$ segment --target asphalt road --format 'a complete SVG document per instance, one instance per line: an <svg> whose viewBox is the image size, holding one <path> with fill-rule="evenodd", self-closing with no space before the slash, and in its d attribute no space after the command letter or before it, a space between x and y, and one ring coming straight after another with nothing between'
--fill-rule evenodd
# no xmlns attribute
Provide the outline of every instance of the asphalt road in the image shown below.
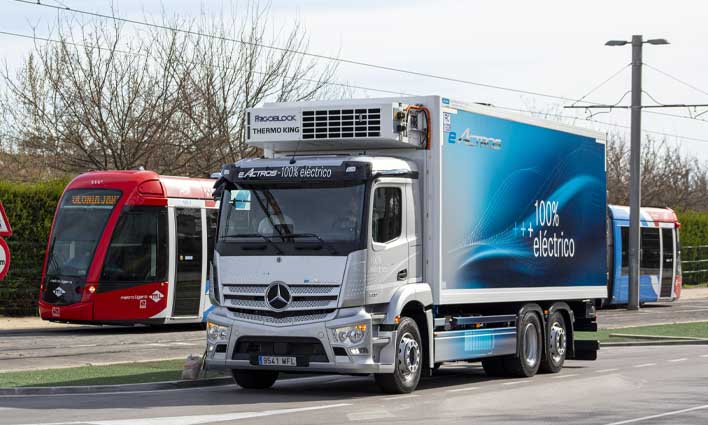
<svg viewBox="0 0 708 425"><path fill-rule="evenodd" d="M49 323L44 328L0 330L0 372L21 370L79 366L90 364L184 358L190 354L200 354L204 351L205 338L204 331L199 325L193 326L136 327L130 328L125 327L65 326ZM624 309L601 310L598 314L600 328L606 328L680 322L708 321L708 299L684 300L675 303L663 303L647 304L638 312L631 312Z"/></svg>
<svg viewBox="0 0 708 425"><path fill-rule="evenodd" d="M352 423L375 424L419 423L430 424L519 424L577 423L582 424L708 424L708 346L663 346L659 347L616 347L603 349L599 360L592 362L570 361L560 374L541 375L528 379L487 379L477 364L455 364L441 368L439 375L424 380L418 391L410 395L394 396L380 394L371 377L321 376L279 381L272 390L248 391L234 385L208 388L107 394L0 397L0 424L51 423L121 425L146 423L152 425L231 423L248 424L335 424Z"/></svg>

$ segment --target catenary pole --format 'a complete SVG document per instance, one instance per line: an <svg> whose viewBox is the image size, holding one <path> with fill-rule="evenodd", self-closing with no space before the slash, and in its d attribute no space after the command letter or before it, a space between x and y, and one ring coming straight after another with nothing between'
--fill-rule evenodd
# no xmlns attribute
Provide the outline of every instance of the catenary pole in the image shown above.
<svg viewBox="0 0 708 425"><path fill-rule="evenodd" d="M640 165L641 143L642 63L642 55L643 39L642 35L632 35L632 79L631 102L631 131L630 154L630 218L629 241L629 271L628 310L639 310L639 297L640 251L640 218L641 196L641 169Z"/></svg>

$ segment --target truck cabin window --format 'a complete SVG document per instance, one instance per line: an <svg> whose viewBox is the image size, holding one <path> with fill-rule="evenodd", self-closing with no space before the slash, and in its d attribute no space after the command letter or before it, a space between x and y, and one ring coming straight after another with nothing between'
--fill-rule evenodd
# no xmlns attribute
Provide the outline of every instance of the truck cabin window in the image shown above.
<svg viewBox="0 0 708 425"><path fill-rule="evenodd" d="M374 194L372 214L372 237L374 242L381 243L385 243L394 240L400 236L402 228L402 197L400 188L387 187L377 188Z"/></svg>

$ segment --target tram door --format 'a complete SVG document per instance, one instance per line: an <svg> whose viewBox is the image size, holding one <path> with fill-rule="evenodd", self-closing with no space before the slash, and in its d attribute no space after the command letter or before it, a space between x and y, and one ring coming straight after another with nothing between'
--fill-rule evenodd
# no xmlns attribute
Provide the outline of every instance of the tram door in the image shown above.
<svg viewBox="0 0 708 425"><path fill-rule="evenodd" d="M202 212L200 208L181 208L177 207L174 209L175 215L175 239L176 245L174 262L175 268L174 294L172 316L177 317L182 316L198 316L200 312L202 290L202 258L203 254L202 239Z"/></svg>
<svg viewBox="0 0 708 425"><path fill-rule="evenodd" d="M660 296L663 298L669 298L672 296L675 268L675 254L674 228L661 228L662 236L662 250L663 256L662 260L661 289Z"/></svg>

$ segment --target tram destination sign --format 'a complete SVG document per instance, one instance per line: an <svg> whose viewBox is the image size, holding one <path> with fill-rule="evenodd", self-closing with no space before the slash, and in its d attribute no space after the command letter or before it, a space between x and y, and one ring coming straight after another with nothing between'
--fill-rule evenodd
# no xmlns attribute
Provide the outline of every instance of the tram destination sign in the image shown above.
<svg viewBox="0 0 708 425"><path fill-rule="evenodd" d="M112 193L108 194L101 194L94 192L88 192L84 193L76 193L70 195L65 205L70 206L113 206L117 203L120 196Z"/></svg>

